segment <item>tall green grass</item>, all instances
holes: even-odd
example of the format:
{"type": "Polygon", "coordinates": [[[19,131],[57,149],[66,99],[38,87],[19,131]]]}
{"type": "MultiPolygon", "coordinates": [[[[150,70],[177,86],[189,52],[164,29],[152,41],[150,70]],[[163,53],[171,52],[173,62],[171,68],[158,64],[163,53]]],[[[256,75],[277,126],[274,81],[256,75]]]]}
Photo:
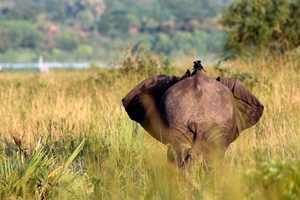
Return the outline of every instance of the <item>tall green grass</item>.
{"type": "MultiPolygon", "coordinates": [[[[47,199],[196,199],[296,199],[300,194],[300,158],[300,88],[300,69],[298,56],[291,55],[277,58],[261,58],[220,63],[217,68],[207,67],[208,76],[228,76],[241,80],[261,101],[265,107],[264,113],[258,124],[241,134],[228,150],[223,163],[220,168],[213,171],[205,171],[202,166],[201,158],[192,169],[180,170],[166,161],[166,147],[152,138],[138,125],[130,120],[121,104],[122,97],[138,83],[149,75],[141,73],[122,73],[116,70],[101,69],[77,70],[69,72],[63,71],[53,71],[49,74],[21,73],[0,73],[0,135],[2,143],[0,147],[0,198],[47,199]]],[[[176,75],[182,75],[186,68],[176,68],[172,73],[176,75]]]]}

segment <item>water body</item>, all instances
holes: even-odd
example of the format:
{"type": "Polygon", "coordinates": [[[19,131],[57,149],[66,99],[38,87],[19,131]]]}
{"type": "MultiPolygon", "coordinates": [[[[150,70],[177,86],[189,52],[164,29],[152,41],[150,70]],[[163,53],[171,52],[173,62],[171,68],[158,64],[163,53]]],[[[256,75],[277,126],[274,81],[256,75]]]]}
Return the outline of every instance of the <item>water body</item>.
{"type": "MultiPolygon", "coordinates": [[[[82,62],[83,63],[75,62],[45,62],[44,61],[43,66],[50,68],[76,68],[81,69],[88,68],[90,67],[92,63],[82,62]]],[[[36,68],[38,69],[40,65],[39,63],[0,63],[0,69],[23,69],[32,68],[36,68]]],[[[98,66],[100,67],[104,67],[107,66],[103,63],[94,63],[98,66]]]]}

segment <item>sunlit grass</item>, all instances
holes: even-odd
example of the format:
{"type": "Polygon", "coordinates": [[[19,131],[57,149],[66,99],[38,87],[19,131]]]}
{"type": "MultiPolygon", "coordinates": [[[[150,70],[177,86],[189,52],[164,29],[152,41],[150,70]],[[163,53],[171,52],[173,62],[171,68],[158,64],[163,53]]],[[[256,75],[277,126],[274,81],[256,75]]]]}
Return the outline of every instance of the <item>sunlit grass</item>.
{"type": "MultiPolygon", "coordinates": [[[[128,91],[148,75],[142,74],[125,75],[115,70],[102,70],[54,71],[48,74],[0,72],[0,109],[1,165],[7,168],[0,168],[0,197],[5,198],[21,197],[26,199],[37,198],[51,198],[128,199],[296,199],[300,194],[300,175],[298,170],[300,163],[300,114],[300,66],[296,59],[290,56],[280,58],[239,60],[221,63],[217,70],[207,67],[208,76],[224,76],[238,78],[255,94],[265,107],[264,113],[258,124],[241,134],[228,150],[223,165],[212,172],[203,170],[201,160],[186,173],[169,164],[166,159],[166,147],[149,136],[141,127],[130,120],[121,104],[121,100],[128,91]],[[28,180],[24,180],[31,159],[38,155],[41,156],[28,180]],[[37,189],[41,182],[49,182],[55,179],[57,184],[52,187],[48,187],[49,191],[37,189]],[[65,166],[70,155],[72,163],[65,168],[66,172],[64,179],[52,171],[61,170],[61,166],[65,166]],[[13,136],[22,140],[22,146],[14,145],[13,136]],[[83,139],[85,143],[81,146],[83,139]]],[[[182,75],[186,69],[180,68],[173,71],[174,75],[182,75]]]]}

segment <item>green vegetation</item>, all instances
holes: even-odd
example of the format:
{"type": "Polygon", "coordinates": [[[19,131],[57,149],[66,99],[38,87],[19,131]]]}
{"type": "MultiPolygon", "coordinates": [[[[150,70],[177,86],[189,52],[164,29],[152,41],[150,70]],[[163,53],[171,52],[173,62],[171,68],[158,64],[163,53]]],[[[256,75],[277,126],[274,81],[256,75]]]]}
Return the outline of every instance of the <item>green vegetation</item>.
{"type": "Polygon", "coordinates": [[[263,1],[257,0],[238,0],[233,3],[223,17],[223,25],[229,29],[229,33],[225,48],[231,56],[234,56],[246,54],[257,54],[266,53],[283,52],[297,48],[300,44],[300,0],[280,0],[276,1],[268,0],[263,1]]]}
{"type": "MultiPolygon", "coordinates": [[[[68,71],[61,70],[53,71],[48,74],[37,74],[33,72],[0,72],[0,79],[0,129],[2,144],[0,150],[0,194],[1,198],[46,199],[156,199],[296,199],[300,195],[299,150],[300,92],[299,87],[300,81],[299,51],[295,51],[279,57],[238,60],[222,63],[215,68],[207,67],[207,73],[210,77],[219,75],[238,78],[258,97],[265,106],[265,111],[259,123],[252,128],[242,133],[229,149],[221,168],[211,172],[203,171],[201,160],[187,172],[179,171],[166,160],[166,147],[155,140],[139,126],[130,120],[123,108],[120,100],[132,87],[145,78],[157,73],[157,66],[153,64],[153,69],[145,72],[140,63],[151,61],[130,60],[136,66],[132,69],[121,70],[100,69],[93,66],[89,69],[68,71]]],[[[171,74],[182,75],[186,68],[171,68],[171,74]]],[[[147,50],[132,54],[151,57],[147,50]]]]}
{"type": "Polygon", "coordinates": [[[188,0],[184,2],[177,0],[131,0],[123,1],[101,0],[42,0],[38,1],[32,0],[5,0],[0,3],[0,62],[18,62],[37,61],[39,56],[43,56],[48,61],[102,61],[107,62],[121,59],[125,50],[142,41],[149,46],[150,50],[158,54],[162,54],[174,59],[180,60],[184,57],[205,57],[209,60],[221,55],[224,50],[226,51],[225,57],[249,54],[267,54],[275,52],[284,52],[296,48],[300,43],[299,21],[300,17],[300,5],[299,0],[260,1],[256,0],[225,0],[221,1],[215,0],[188,0]]]}
{"type": "Polygon", "coordinates": [[[1,199],[13,199],[19,197],[27,198],[34,197],[38,199],[54,198],[70,199],[75,197],[80,198],[87,197],[89,193],[93,190],[93,186],[88,180],[86,175],[70,170],[69,167],[84,145],[83,141],[74,152],[70,155],[68,159],[58,161],[57,157],[51,154],[53,146],[36,146],[36,150],[31,150],[30,153],[26,152],[22,147],[20,139],[14,138],[16,146],[10,143],[6,143],[7,147],[6,155],[2,154],[0,160],[1,166],[0,170],[1,182],[0,187],[1,195],[1,199]],[[45,148],[50,148],[50,150],[45,150],[45,148]]]}
{"type": "Polygon", "coordinates": [[[35,27],[30,23],[26,21],[6,20],[8,21],[0,21],[1,32],[0,45],[0,52],[5,52],[11,49],[20,48],[36,48],[38,44],[42,41],[43,37],[43,35],[35,29],[35,27]]]}
{"type": "Polygon", "coordinates": [[[125,49],[139,42],[144,41],[152,51],[175,58],[179,55],[206,55],[210,56],[219,54],[222,49],[225,33],[218,24],[217,19],[231,1],[205,0],[200,1],[188,0],[183,3],[179,1],[163,0],[156,1],[152,0],[129,0],[125,1],[99,0],[39,0],[6,0],[0,2],[0,61],[35,61],[41,55],[48,61],[87,61],[96,60],[109,61],[121,58],[125,49]],[[27,56],[17,58],[20,52],[32,52],[27,56]]]}
{"type": "Polygon", "coordinates": [[[1,69],[0,74],[0,199],[209,199],[297,199],[300,195],[300,142],[299,137],[300,123],[300,86],[299,6],[299,0],[261,1],[240,0],[232,4],[223,18],[223,23],[229,30],[228,37],[217,22],[220,14],[231,1],[188,0],[184,2],[177,0],[128,0],[124,1],[102,0],[6,0],[0,2],[0,61],[36,61],[40,54],[47,60],[74,61],[114,60],[120,57],[127,46],[119,69],[101,69],[94,64],[88,69],[52,69],[48,74],[38,74],[32,69],[15,70],[1,69]],[[211,171],[204,170],[201,157],[192,168],[180,170],[166,161],[166,147],[155,140],[137,124],[130,120],[121,104],[121,100],[130,89],[144,79],[157,74],[166,74],[182,75],[193,60],[186,61],[187,55],[192,56],[220,52],[227,37],[225,49],[231,57],[238,53],[239,59],[224,61],[206,68],[208,76],[225,76],[240,80],[265,106],[264,114],[257,125],[242,133],[230,147],[221,166],[211,171]],[[273,46],[284,50],[282,55],[272,51],[273,46]],[[177,64],[185,67],[172,67],[177,64]]]}

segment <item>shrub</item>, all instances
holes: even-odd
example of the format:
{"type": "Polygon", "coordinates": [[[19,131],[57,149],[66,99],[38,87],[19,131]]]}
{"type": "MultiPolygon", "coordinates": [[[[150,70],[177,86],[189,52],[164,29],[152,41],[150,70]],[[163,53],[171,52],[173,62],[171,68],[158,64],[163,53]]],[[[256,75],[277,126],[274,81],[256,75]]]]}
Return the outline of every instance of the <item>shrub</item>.
{"type": "Polygon", "coordinates": [[[84,145],[84,141],[77,147],[71,155],[60,164],[57,162],[58,160],[55,156],[51,155],[51,148],[47,150],[47,148],[37,145],[36,150],[27,150],[23,148],[21,140],[14,137],[15,145],[6,141],[6,149],[1,151],[0,164],[0,197],[5,199],[8,198],[15,198],[20,197],[26,199],[48,199],[46,198],[55,199],[63,199],[86,198],[88,194],[92,192],[93,188],[84,174],[75,173],[71,166],[72,162],[79,153],[84,145]]]}
{"type": "Polygon", "coordinates": [[[29,48],[33,48],[37,47],[40,42],[42,41],[43,37],[42,33],[41,33],[30,23],[26,21],[16,20],[11,20],[7,21],[0,21],[0,52],[5,52],[10,49],[13,49],[22,47],[29,48]]]}
{"type": "Polygon", "coordinates": [[[161,73],[166,73],[170,72],[171,69],[169,60],[165,57],[154,53],[149,49],[149,47],[140,42],[134,46],[126,50],[122,65],[121,71],[125,73],[134,72],[143,73],[149,75],[149,76],[161,73]]]}
{"type": "Polygon", "coordinates": [[[292,1],[286,0],[280,0],[276,1],[268,0],[264,1],[256,0],[237,0],[230,6],[228,10],[223,16],[222,23],[228,30],[228,36],[225,47],[229,53],[229,57],[235,54],[258,53],[266,50],[272,52],[272,51],[283,52],[294,48],[300,45],[300,26],[299,28],[300,11],[299,0],[292,1]]]}

